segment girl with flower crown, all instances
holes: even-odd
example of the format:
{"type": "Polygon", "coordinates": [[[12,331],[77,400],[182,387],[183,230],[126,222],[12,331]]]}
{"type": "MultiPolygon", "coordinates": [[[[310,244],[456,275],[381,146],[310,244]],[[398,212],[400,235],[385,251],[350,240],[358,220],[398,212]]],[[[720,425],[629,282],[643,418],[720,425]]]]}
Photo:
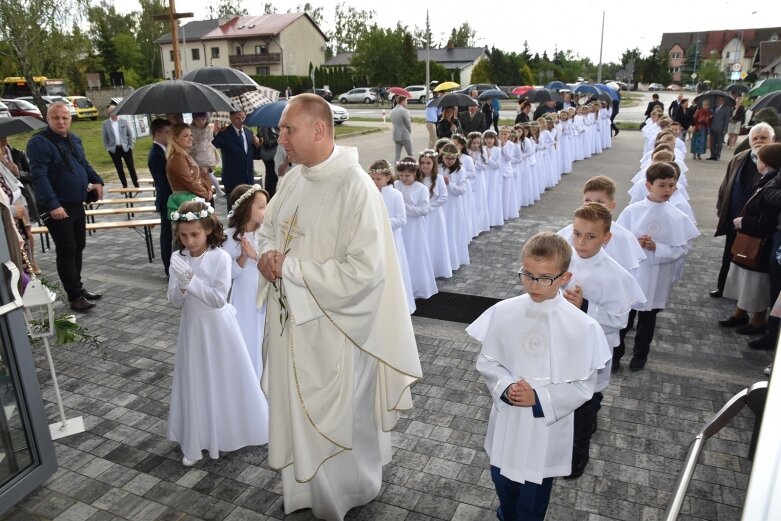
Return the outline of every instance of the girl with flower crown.
{"type": "Polygon", "coordinates": [[[460,152],[454,143],[447,143],[441,148],[438,158],[439,167],[438,178],[442,180],[447,187],[448,195],[447,201],[443,208],[447,230],[449,259],[453,270],[457,270],[462,266],[470,264],[468,245],[471,241],[471,235],[466,217],[466,212],[471,210],[465,206],[465,195],[469,187],[466,172],[460,162],[460,152]]]}
{"type": "Polygon", "coordinates": [[[233,306],[227,302],[231,283],[231,257],[220,247],[225,241],[222,225],[210,205],[200,198],[184,202],[171,216],[177,248],[171,257],[168,299],[173,306],[182,310],[179,328],[168,422],[168,439],[179,443],[183,454],[182,463],[186,466],[195,465],[202,457],[202,450],[206,449],[212,459],[217,459],[222,451],[230,452],[249,445],[261,445],[268,442],[268,407],[243,339],[233,306]]]}
{"type": "Polygon", "coordinates": [[[262,357],[261,350],[264,330],[265,308],[259,309],[256,303],[259,274],[257,267],[258,255],[258,244],[256,233],[263,222],[269,195],[260,185],[240,184],[229,195],[230,210],[228,214],[228,228],[226,232],[227,238],[222,247],[231,257],[232,288],[229,302],[237,309],[237,319],[254,369],[259,382],[262,373],[262,357]]]}
{"type": "MultiPolygon", "coordinates": [[[[426,219],[430,258],[435,277],[448,278],[452,277],[453,267],[451,263],[448,242],[448,232],[445,220],[444,206],[448,198],[448,189],[443,179],[438,176],[437,154],[436,150],[426,149],[420,153],[418,160],[418,166],[422,176],[422,182],[429,191],[430,211],[426,219]]],[[[450,143],[449,137],[442,143],[450,143]]]]}

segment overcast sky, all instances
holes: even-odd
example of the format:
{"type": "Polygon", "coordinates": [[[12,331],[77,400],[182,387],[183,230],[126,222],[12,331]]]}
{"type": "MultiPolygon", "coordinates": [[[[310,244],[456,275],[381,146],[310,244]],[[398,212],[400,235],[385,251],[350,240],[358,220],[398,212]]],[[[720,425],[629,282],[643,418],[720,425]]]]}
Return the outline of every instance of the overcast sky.
{"type": "MultiPolygon", "coordinates": [[[[398,21],[412,29],[425,26],[426,7],[429,11],[434,40],[445,40],[452,29],[467,21],[476,32],[476,45],[520,52],[526,39],[532,52],[552,52],[557,45],[560,50],[571,49],[583,57],[590,57],[595,63],[599,61],[602,15],[605,11],[603,62],[618,61],[624,49],[638,47],[644,54],[660,43],[662,32],[682,32],[781,26],[781,3],[776,0],[578,0],[556,0],[546,3],[531,1],[508,1],[486,2],[479,0],[391,0],[373,1],[343,0],[359,9],[373,9],[376,13],[375,22],[382,27],[394,27],[398,21]]],[[[176,9],[180,12],[193,12],[196,19],[206,19],[210,0],[176,0],[176,9]]],[[[333,28],[334,2],[310,0],[311,5],[324,7],[324,31],[326,35],[333,28]]],[[[278,12],[293,10],[306,1],[272,0],[278,12]]],[[[140,9],[136,0],[115,0],[116,9],[124,12],[140,9]]],[[[264,0],[243,0],[242,4],[251,14],[259,14],[264,0]]]]}

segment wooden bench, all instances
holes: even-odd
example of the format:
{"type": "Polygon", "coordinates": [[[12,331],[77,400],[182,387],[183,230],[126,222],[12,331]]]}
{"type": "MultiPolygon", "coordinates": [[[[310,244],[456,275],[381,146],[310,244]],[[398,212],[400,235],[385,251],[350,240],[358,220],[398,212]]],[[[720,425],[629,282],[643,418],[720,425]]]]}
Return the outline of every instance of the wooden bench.
{"type": "MultiPolygon", "coordinates": [[[[152,235],[152,228],[161,224],[160,218],[153,218],[151,219],[145,219],[121,221],[92,223],[87,223],[86,228],[87,232],[120,229],[127,229],[131,228],[137,231],[138,228],[142,228],[148,255],[149,262],[152,263],[155,256],[154,251],[152,235]]],[[[49,233],[47,227],[43,226],[35,226],[31,228],[31,233],[39,235],[46,235],[49,233]]],[[[44,252],[46,251],[44,241],[41,241],[41,245],[44,252]]]]}
{"type": "Polygon", "coordinates": [[[109,193],[113,193],[122,194],[127,197],[134,198],[139,194],[145,192],[155,192],[154,186],[151,187],[143,188],[127,187],[129,188],[119,187],[111,188],[106,191],[109,193]]]}
{"type": "Polygon", "coordinates": [[[131,207],[135,204],[146,203],[155,203],[156,198],[152,196],[145,197],[116,198],[103,199],[88,204],[88,206],[92,206],[99,207],[103,205],[125,204],[131,207]]]}

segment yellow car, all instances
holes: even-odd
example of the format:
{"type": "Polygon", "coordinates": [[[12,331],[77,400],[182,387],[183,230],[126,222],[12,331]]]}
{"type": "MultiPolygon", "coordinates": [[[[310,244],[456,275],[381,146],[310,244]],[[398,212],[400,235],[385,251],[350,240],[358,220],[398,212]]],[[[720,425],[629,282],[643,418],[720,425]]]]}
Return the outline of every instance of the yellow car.
{"type": "Polygon", "coordinates": [[[81,120],[88,119],[97,120],[99,114],[97,109],[89,98],[82,96],[68,96],[67,99],[71,101],[76,110],[76,119],[81,120]]]}

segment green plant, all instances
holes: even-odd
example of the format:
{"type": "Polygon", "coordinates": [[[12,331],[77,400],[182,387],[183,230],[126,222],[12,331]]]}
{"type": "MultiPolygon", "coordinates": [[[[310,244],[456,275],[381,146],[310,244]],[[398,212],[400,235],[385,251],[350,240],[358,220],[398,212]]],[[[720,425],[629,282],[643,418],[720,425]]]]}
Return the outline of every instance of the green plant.
{"type": "MultiPolygon", "coordinates": [[[[54,331],[56,339],[56,343],[60,345],[65,345],[77,342],[88,346],[98,351],[104,360],[106,358],[106,352],[102,342],[97,335],[91,334],[86,327],[78,323],[75,315],[66,313],[55,309],[54,324],[54,331]]],[[[62,302],[67,302],[64,290],[62,286],[59,282],[50,280],[43,277],[39,277],[40,283],[58,296],[56,298],[62,302]]],[[[37,321],[33,321],[31,325],[34,330],[43,328],[48,326],[37,321]]],[[[31,339],[31,343],[40,343],[40,338],[31,339]]]]}

